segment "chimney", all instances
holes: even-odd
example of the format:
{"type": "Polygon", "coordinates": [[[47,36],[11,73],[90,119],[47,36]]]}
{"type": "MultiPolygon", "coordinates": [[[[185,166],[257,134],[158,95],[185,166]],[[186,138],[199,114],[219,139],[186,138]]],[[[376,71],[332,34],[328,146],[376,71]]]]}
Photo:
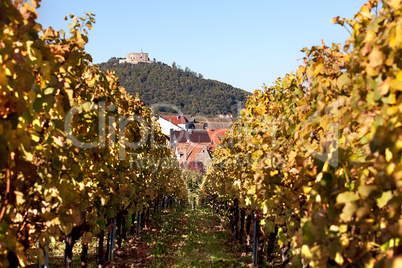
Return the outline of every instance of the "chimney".
{"type": "Polygon", "coordinates": [[[174,129],[170,129],[170,147],[173,148],[174,140],[174,129]]]}

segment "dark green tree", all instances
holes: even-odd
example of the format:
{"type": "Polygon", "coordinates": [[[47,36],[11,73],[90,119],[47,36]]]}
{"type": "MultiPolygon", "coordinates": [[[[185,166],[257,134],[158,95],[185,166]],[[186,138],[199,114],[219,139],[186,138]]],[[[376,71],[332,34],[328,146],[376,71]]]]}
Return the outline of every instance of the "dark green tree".
{"type": "Polygon", "coordinates": [[[168,103],[176,106],[185,114],[215,115],[218,111],[225,114],[227,113],[238,114],[237,107],[237,102],[245,103],[247,98],[250,93],[222,82],[203,78],[202,74],[198,74],[187,67],[183,71],[174,61],[171,67],[161,62],[149,64],[145,63],[134,64],[117,64],[117,58],[111,58],[108,62],[99,64],[101,71],[113,70],[120,79],[121,85],[129,92],[133,94],[138,94],[141,99],[148,105],[159,103],[168,103]]]}

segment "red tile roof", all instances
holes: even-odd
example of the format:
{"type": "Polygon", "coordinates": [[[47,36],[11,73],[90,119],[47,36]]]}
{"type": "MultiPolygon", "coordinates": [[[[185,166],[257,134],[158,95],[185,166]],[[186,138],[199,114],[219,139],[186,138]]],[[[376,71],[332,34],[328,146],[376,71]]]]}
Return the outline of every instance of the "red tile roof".
{"type": "Polygon", "coordinates": [[[213,144],[220,144],[220,142],[223,137],[228,129],[207,129],[210,139],[213,144]]]}
{"type": "Polygon", "coordinates": [[[214,152],[216,148],[216,145],[210,144],[212,145],[207,145],[207,150],[210,152],[214,152]]]}
{"type": "Polygon", "coordinates": [[[178,154],[185,154],[188,150],[189,152],[189,148],[191,144],[189,143],[178,143],[176,144],[175,145],[175,150],[174,150],[176,153],[176,150],[178,154]]]}
{"type": "Polygon", "coordinates": [[[163,118],[171,122],[176,125],[180,124],[184,124],[188,123],[187,119],[183,116],[164,116],[161,118],[163,118]]]}
{"type": "Polygon", "coordinates": [[[195,161],[196,156],[201,152],[204,147],[204,145],[196,145],[191,151],[187,159],[188,164],[189,163],[195,161]]]}
{"type": "Polygon", "coordinates": [[[195,159],[201,151],[205,148],[207,153],[208,153],[208,150],[206,146],[202,144],[190,143],[187,149],[187,154],[185,154],[180,158],[179,162],[180,164],[187,163],[187,164],[195,161],[195,159]]]}

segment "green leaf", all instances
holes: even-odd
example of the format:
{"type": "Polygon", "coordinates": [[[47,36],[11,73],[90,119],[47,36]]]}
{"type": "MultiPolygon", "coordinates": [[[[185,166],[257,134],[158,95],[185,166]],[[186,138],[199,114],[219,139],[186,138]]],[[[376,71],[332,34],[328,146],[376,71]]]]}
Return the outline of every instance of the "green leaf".
{"type": "Polygon", "coordinates": [[[349,74],[347,73],[345,73],[341,75],[337,80],[337,87],[341,89],[342,89],[344,85],[345,87],[345,85],[350,84],[351,80],[350,81],[349,74]]]}
{"type": "Polygon", "coordinates": [[[358,191],[361,196],[365,199],[368,198],[371,193],[377,189],[377,186],[375,185],[362,185],[358,187],[358,191]]]}
{"type": "Polygon", "coordinates": [[[315,225],[310,221],[307,221],[302,228],[303,234],[303,242],[305,243],[309,243],[315,240],[317,236],[317,230],[315,225]]]}
{"type": "Polygon", "coordinates": [[[337,202],[337,204],[344,204],[346,203],[355,201],[359,199],[359,198],[355,193],[348,191],[346,192],[344,192],[338,195],[336,200],[337,202]]]}
{"type": "Polygon", "coordinates": [[[348,202],[344,207],[340,216],[341,219],[345,221],[350,221],[352,217],[355,213],[357,209],[357,204],[356,206],[355,202],[348,202]]]}
{"type": "Polygon", "coordinates": [[[54,93],[55,89],[54,87],[47,87],[44,91],[44,95],[49,95],[53,93],[54,93]]]}
{"type": "Polygon", "coordinates": [[[57,169],[61,169],[62,167],[62,162],[60,161],[58,156],[54,156],[52,160],[53,164],[53,166],[57,169]]]}
{"type": "Polygon", "coordinates": [[[13,114],[9,114],[7,117],[7,121],[8,119],[11,123],[11,125],[12,129],[16,129],[18,125],[18,123],[19,117],[17,113],[11,113],[13,114]]]}
{"type": "Polygon", "coordinates": [[[85,25],[89,28],[87,29],[91,30],[93,28],[92,24],[89,20],[88,23],[87,21],[85,25]]]}
{"type": "Polygon", "coordinates": [[[388,192],[383,192],[382,196],[376,200],[377,202],[378,207],[381,208],[385,206],[392,198],[393,197],[392,195],[392,191],[386,191],[388,192]]]}
{"type": "Polygon", "coordinates": [[[380,50],[379,46],[375,46],[371,52],[368,57],[369,61],[369,66],[373,68],[375,68],[383,64],[385,57],[384,53],[380,50]]]}
{"type": "Polygon", "coordinates": [[[33,107],[34,111],[38,113],[42,111],[42,106],[44,101],[43,98],[39,97],[37,97],[34,102],[33,105],[33,107]]]}
{"type": "Polygon", "coordinates": [[[275,223],[271,221],[268,221],[266,225],[266,229],[268,233],[274,233],[275,231],[275,223]]]}

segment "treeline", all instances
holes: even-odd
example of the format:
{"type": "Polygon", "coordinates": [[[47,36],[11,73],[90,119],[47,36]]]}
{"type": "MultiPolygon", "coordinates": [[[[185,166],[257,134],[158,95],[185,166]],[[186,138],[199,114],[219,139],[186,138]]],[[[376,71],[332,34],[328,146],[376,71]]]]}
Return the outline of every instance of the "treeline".
{"type": "Polygon", "coordinates": [[[238,101],[245,103],[247,96],[251,94],[228,84],[213,80],[204,79],[202,75],[192,71],[187,67],[183,70],[174,63],[171,67],[166,64],[159,62],[151,64],[142,63],[136,64],[118,64],[117,58],[111,58],[108,62],[98,65],[102,71],[112,70],[120,80],[121,85],[129,92],[134,94],[138,93],[140,99],[148,105],[160,103],[165,103],[173,105],[179,108],[184,114],[201,115],[208,115],[225,114],[230,113],[235,114],[237,110],[238,101]]]}

